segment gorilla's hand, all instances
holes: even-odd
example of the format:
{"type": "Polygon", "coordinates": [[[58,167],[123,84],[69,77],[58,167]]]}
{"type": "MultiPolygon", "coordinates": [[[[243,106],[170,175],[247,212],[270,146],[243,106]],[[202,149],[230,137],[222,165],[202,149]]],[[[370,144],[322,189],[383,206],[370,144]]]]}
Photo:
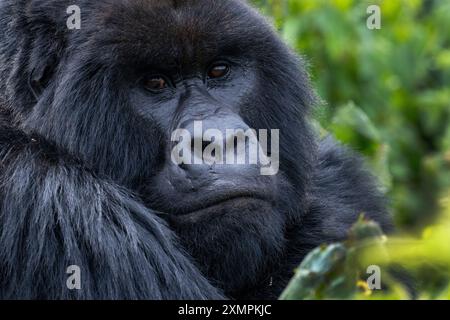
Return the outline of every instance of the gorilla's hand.
{"type": "Polygon", "coordinates": [[[0,299],[64,299],[68,298],[127,299],[204,299],[221,297],[217,290],[211,286],[175,244],[174,236],[164,223],[125,190],[109,182],[97,178],[79,162],[62,153],[39,137],[31,138],[20,132],[9,128],[0,128],[0,192],[1,196],[0,203],[0,299]],[[78,265],[81,269],[81,290],[69,290],[66,285],[67,276],[66,270],[69,265],[78,265]]]}

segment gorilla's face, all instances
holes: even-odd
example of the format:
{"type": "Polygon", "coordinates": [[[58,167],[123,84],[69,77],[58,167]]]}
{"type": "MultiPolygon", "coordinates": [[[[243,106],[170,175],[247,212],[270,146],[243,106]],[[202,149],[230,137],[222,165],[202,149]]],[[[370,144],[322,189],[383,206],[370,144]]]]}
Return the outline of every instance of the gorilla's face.
{"type": "MultiPolygon", "coordinates": [[[[231,130],[247,131],[252,124],[247,110],[251,103],[251,94],[258,86],[255,62],[244,55],[227,51],[222,45],[204,37],[202,30],[196,30],[197,25],[190,26],[192,32],[199,35],[187,35],[185,29],[192,21],[182,15],[178,26],[172,26],[164,33],[168,46],[152,47],[159,52],[155,56],[164,58],[164,61],[150,60],[145,55],[136,57],[137,65],[131,81],[130,100],[134,112],[147,123],[158,128],[161,144],[159,148],[160,158],[159,170],[143,186],[142,191],[150,206],[159,211],[194,220],[207,216],[225,204],[241,211],[251,203],[258,202],[261,207],[271,206],[276,195],[273,186],[277,184],[277,176],[263,176],[259,166],[248,162],[240,164],[232,163],[204,163],[203,154],[209,144],[201,138],[209,130],[218,130],[222,136],[212,138],[211,144],[218,146],[225,158],[227,144],[236,143],[235,151],[238,152],[236,135],[226,134],[231,130]],[[196,161],[176,163],[172,156],[177,144],[173,140],[175,130],[185,129],[188,134],[181,142],[192,154],[196,161]],[[179,55],[169,55],[173,52],[179,52],[179,55]],[[208,47],[213,42],[214,48],[208,47]]],[[[145,52],[148,43],[143,42],[137,53],[145,52]]],[[[224,42],[228,43],[232,40],[224,33],[224,42]]],[[[246,147],[245,154],[250,151],[246,147]]]]}
{"type": "Polygon", "coordinates": [[[129,1],[96,1],[97,9],[87,16],[82,16],[82,30],[67,31],[64,54],[51,72],[52,79],[42,92],[38,103],[27,116],[24,127],[39,132],[74,154],[79,155],[96,173],[131,189],[143,199],[146,204],[168,220],[206,273],[227,288],[227,282],[244,284],[257,279],[236,279],[258,273],[248,271],[263,265],[266,256],[276,257],[282,247],[290,212],[302,210],[306,203],[305,198],[312,157],[303,150],[312,150],[312,139],[304,118],[312,98],[305,73],[299,67],[297,60],[277,37],[274,32],[256,12],[238,0],[146,1],[133,0],[129,1]],[[280,129],[280,171],[274,176],[262,176],[257,165],[239,165],[177,164],[170,158],[174,144],[171,140],[173,130],[182,128],[193,134],[194,121],[203,121],[203,130],[216,129],[224,133],[228,129],[280,129]],[[247,270],[236,274],[236,261],[247,270]]]}

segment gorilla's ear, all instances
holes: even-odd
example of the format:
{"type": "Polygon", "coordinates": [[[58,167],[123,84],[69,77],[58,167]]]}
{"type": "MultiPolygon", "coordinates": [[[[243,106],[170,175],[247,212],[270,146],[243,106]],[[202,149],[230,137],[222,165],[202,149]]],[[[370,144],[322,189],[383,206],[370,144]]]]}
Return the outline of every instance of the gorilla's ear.
{"type": "Polygon", "coordinates": [[[67,33],[67,28],[65,28],[66,8],[63,4],[66,1],[34,0],[29,0],[23,13],[25,22],[22,26],[22,35],[25,39],[24,44],[29,48],[26,52],[27,58],[26,64],[28,67],[28,86],[37,101],[41,94],[45,89],[56,70],[63,53],[64,53],[67,33]]]}
{"type": "Polygon", "coordinates": [[[32,68],[30,71],[29,76],[28,82],[29,88],[36,99],[38,100],[43,91],[47,86],[51,78],[54,73],[56,66],[58,62],[56,56],[55,58],[54,53],[49,53],[47,59],[43,59],[35,64],[31,64],[32,68]]]}

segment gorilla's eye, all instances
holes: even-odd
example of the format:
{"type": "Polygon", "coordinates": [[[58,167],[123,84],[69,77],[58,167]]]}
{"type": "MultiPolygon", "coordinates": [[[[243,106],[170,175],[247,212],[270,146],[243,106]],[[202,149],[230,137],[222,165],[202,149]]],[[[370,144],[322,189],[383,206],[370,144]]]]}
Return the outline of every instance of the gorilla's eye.
{"type": "Polygon", "coordinates": [[[213,79],[223,78],[223,77],[227,76],[230,71],[230,67],[228,64],[224,63],[217,63],[219,64],[214,64],[209,70],[207,76],[208,74],[208,78],[213,79]]]}
{"type": "Polygon", "coordinates": [[[145,79],[144,82],[144,87],[148,90],[155,93],[161,92],[163,90],[167,88],[168,84],[168,82],[165,77],[164,77],[160,75],[156,75],[145,79]]]}

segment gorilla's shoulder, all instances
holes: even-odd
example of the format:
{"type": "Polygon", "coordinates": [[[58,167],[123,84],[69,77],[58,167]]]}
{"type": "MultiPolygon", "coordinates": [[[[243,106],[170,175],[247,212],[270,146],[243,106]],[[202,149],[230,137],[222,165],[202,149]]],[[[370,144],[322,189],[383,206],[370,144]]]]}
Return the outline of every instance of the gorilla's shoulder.
{"type": "Polygon", "coordinates": [[[391,219],[387,209],[387,205],[385,197],[380,190],[377,180],[366,168],[362,157],[336,142],[333,138],[327,137],[319,142],[318,158],[314,172],[311,199],[310,215],[312,219],[322,222],[322,230],[331,239],[344,237],[348,229],[357,219],[361,214],[380,223],[385,231],[391,231],[391,219]]]}

